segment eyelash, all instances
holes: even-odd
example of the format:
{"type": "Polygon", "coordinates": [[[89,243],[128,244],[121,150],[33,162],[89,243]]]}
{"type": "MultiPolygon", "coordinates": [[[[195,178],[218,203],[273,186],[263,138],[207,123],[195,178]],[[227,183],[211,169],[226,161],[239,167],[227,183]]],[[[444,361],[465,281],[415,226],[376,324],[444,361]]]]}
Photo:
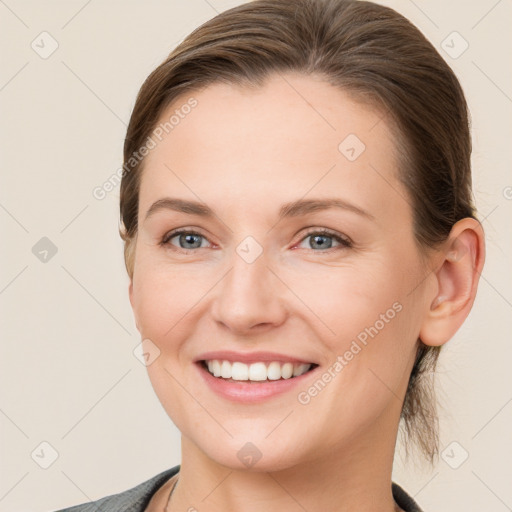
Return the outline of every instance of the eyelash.
{"type": "MultiPolygon", "coordinates": [[[[299,242],[300,242],[313,235],[327,236],[336,240],[340,245],[337,247],[330,248],[325,250],[317,250],[309,249],[314,252],[327,253],[342,249],[347,249],[353,247],[353,242],[347,237],[343,237],[325,228],[320,229],[312,229],[305,233],[299,242]]],[[[206,240],[207,238],[197,231],[184,229],[178,229],[180,230],[173,231],[165,235],[159,244],[163,247],[167,246],[168,247],[172,246],[172,250],[179,252],[186,253],[200,249],[203,247],[192,249],[185,249],[174,246],[170,244],[170,240],[181,234],[190,234],[199,236],[206,240]]]]}

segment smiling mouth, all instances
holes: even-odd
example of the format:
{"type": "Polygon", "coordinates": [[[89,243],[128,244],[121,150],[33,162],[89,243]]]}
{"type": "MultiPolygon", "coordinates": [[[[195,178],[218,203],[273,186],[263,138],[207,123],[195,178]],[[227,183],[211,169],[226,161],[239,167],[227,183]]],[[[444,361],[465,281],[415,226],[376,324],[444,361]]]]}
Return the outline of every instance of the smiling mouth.
{"type": "Polygon", "coordinates": [[[310,363],[306,364],[286,362],[286,363],[276,361],[266,362],[258,362],[247,364],[240,362],[215,359],[200,361],[200,365],[213,376],[227,382],[236,382],[259,383],[291,379],[298,377],[315,369],[318,365],[314,363],[310,363]]]}

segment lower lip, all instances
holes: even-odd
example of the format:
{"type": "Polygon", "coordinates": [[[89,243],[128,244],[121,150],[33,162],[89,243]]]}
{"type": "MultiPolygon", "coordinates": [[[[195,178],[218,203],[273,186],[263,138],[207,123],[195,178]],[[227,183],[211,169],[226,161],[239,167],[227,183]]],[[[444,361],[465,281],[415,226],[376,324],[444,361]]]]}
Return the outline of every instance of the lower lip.
{"type": "Polygon", "coordinates": [[[236,402],[251,403],[258,403],[291,390],[305,381],[313,373],[319,368],[318,366],[311,370],[299,376],[287,379],[281,379],[273,381],[250,382],[246,381],[231,382],[219,377],[215,377],[204,367],[202,362],[195,363],[202,377],[208,386],[216,393],[222,397],[236,402]]]}

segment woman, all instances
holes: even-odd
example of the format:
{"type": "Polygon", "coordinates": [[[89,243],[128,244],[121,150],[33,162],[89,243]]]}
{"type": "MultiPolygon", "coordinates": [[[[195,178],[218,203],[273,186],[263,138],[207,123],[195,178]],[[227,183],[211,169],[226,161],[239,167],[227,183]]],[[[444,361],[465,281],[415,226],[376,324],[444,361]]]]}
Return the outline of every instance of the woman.
{"type": "Polygon", "coordinates": [[[337,0],[257,0],[223,12],[194,31],[145,81],[138,96],[126,135],[120,205],[130,299],[145,351],[150,380],[166,412],[182,433],[182,462],[128,491],[65,510],[198,511],[308,510],[393,512],[422,509],[390,476],[400,419],[409,438],[432,463],[438,453],[437,420],[431,378],[441,348],[460,327],[472,307],[484,261],[484,237],[472,203],[468,115],[464,94],[453,72],[419,30],[392,9],[368,2],[337,0]]]}

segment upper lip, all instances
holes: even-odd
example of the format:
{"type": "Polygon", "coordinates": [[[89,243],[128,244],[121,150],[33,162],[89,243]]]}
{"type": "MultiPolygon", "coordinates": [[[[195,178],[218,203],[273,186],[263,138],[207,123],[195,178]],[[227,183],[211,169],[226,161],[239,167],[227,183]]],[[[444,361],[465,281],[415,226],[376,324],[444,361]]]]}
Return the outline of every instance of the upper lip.
{"type": "Polygon", "coordinates": [[[232,362],[242,362],[248,364],[259,362],[270,362],[275,361],[285,363],[289,362],[293,363],[310,364],[317,364],[310,360],[306,360],[301,358],[284,354],[272,352],[245,352],[227,351],[211,351],[202,354],[195,359],[195,363],[206,360],[226,360],[232,362]]]}

